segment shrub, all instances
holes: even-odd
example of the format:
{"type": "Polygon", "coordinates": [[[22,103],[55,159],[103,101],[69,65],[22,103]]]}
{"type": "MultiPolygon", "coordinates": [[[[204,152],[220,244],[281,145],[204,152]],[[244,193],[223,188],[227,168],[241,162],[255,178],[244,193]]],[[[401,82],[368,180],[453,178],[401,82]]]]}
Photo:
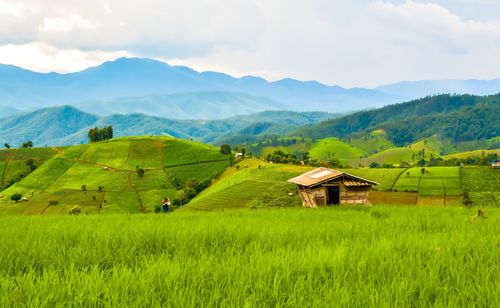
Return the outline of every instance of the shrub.
{"type": "Polygon", "coordinates": [[[76,206],[74,207],[67,212],[71,215],[77,215],[81,214],[81,211],[80,207],[76,206]]]}
{"type": "Polygon", "coordinates": [[[136,169],[137,175],[142,178],[144,176],[145,172],[145,170],[141,168],[137,168],[139,169],[136,169]]]}
{"type": "Polygon", "coordinates": [[[15,202],[17,202],[22,199],[22,195],[18,193],[14,193],[16,194],[11,195],[10,199],[15,202]]]}

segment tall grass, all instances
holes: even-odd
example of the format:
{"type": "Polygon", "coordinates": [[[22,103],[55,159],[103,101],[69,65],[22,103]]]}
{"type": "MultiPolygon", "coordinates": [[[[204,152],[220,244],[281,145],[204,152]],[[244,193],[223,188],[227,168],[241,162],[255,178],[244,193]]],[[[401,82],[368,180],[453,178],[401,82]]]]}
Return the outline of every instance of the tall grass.
{"type": "Polygon", "coordinates": [[[500,210],[488,210],[486,219],[476,219],[474,211],[462,208],[342,208],[318,210],[290,209],[253,211],[249,210],[197,213],[187,212],[164,215],[119,215],[64,217],[0,217],[0,306],[124,306],[231,306],[242,307],[291,306],[298,307],[321,306],[473,306],[494,307],[500,304],[500,220],[500,210]]]}

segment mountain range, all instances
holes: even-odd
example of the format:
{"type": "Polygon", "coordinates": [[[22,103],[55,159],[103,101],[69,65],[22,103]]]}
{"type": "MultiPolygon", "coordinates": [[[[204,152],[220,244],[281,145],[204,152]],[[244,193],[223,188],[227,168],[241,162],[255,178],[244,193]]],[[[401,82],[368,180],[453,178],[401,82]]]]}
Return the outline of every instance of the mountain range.
{"type": "Polygon", "coordinates": [[[259,77],[249,76],[238,78],[222,73],[214,72],[199,72],[185,66],[172,66],[156,60],[139,58],[120,58],[79,72],[66,74],[34,72],[10,65],[0,65],[0,118],[17,112],[8,106],[25,111],[55,106],[68,105],[77,106],[82,110],[103,116],[119,113],[124,114],[136,113],[180,119],[221,119],[229,116],[261,112],[267,110],[318,111],[337,113],[380,107],[387,105],[440,93],[466,93],[480,95],[497,94],[500,90],[500,79],[487,81],[475,80],[459,80],[403,82],[371,89],[359,88],[348,89],[337,86],[330,86],[314,81],[301,81],[288,78],[271,82],[259,77]]]}
{"type": "Polygon", "coordinates": [[[142,135],[170,135],[177,138],[194,139],[204,142],[218,144],[221,139],[225,139],[235,136],[256,136],[268,134],[286,134],[300,127],[317,123],[340,115],[320,112],[267,111],[256,114],[237,116],[221,120],[185,120],[169,119],[141,114],[118,114],[102,117],[85,112],[71,106],[57,106],[24,113],[0,119],[0,144],[7,143],[15,147],[28,140],[32,141],[36,147],[80,144],[88,142],[88,132],[90,128],[111,125],[114,129],[115,137],[142,135]]]}

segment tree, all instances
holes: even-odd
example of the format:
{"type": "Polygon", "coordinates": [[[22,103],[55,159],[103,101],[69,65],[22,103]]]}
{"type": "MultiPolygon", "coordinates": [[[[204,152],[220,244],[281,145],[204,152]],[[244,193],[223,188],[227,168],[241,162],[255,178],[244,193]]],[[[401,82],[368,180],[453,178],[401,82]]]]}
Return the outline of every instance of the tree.
{"type": "Polygon", "coordinates": [[[181,190],[177,191],[174,201],[175,204],[178,204],[183,205],[187,198],[187,195],[185,191],[184,190],[181,190]]]}
{"type": "Polygon", "coordinates": [[[14,193],[16,194],[11,195],[10,199],[15,202],[16,202],[16,203],[22,199],[22,195],[18,193],[14,193]]]}
{"type": "Polygon", "coordinates": [[[220,147],[220,153],[224,155],[230,155],[231,153],[231,149],[229,145],[227,144],[222,144],[220,147]]]}
{"type": "Polygon", "coordinates": [[[26,161],[26,165],[30,168],[31,173],[32,172],[37,168],[35,164],[35,160],[33,159],[29,159],[26,161]]]}
{"type": "Polygon", "coordinates": [[[374,161],[370,163],[369,167],[372,168],[376,168],[380,167],[380,164],[378,162],[374,161]]]}
{"type": "Polygon", "coordinates": [[[246,154],[246,149],[247,148],[243,147],[239,149],[241,150],[240,151],[242,155],[243,160],[244,159],[246,154]]]}
{"type": "Polygon", "coordinates": [[[22,148],[32,148],[33,146],[33,142],[31,141],[26,141],[28,142],[24,142],[22,145],[22,148]]]}
{"type": "Polygon", "coordinates": [[[4,147],[7,149],[10,149],[11,148],[10,144],[6,143],[4,143],[4,147]]]}
{"type": "Polygon", "coordinates": [[[145,172],[145,170],[141,168],[137,168],[136,171],[138,176],[142,178],[144,176],[145,172]]]}
{"type": "Polygon", "coordinates": [[[97,127],[91,128],[88,133],[88,137],[90,142],[96,142],[108,140],[113,138],[113,130],[112,126],[108,125],[110,126],[106,126],[101,129],[97,127]]]}

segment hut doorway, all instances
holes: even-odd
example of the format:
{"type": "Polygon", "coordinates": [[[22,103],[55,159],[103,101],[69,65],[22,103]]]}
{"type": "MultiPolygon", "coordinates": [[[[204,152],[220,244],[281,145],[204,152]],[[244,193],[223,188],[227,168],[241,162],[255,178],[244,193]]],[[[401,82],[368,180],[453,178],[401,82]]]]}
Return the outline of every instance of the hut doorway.
{"type": "Polygon", "coordinates": [[[339,186],[328,186],[327,189],[327,197],[328,201],[327,204],[330,205],[339,205],[340,203],[340,191],[339,186]]]}

